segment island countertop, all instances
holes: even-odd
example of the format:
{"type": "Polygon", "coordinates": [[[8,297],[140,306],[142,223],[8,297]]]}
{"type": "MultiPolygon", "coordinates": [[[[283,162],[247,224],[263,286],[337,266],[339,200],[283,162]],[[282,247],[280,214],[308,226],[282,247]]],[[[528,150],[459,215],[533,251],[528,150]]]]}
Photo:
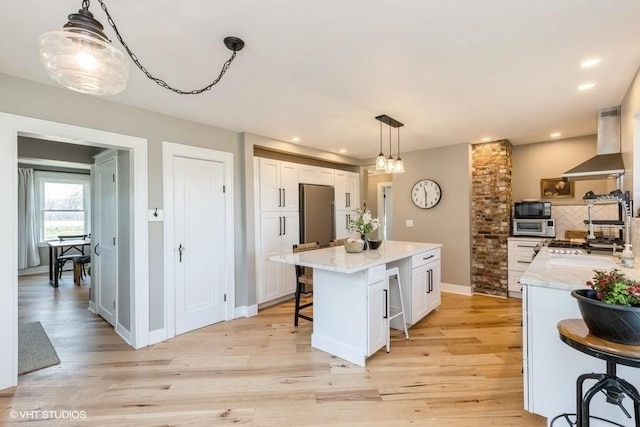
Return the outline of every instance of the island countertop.
{"type": "MultiPolygon", "coordinates": [[[[622,267],[619,258],[610,255],[592,254],[575,255],[553,254],[549,248],[543,247],[520,278],[520,283],[524,285],[546,287],[571,291],[578,288],[586,288],[586,282],[593,279],[594,270],[611,270],[615,268],[622,271],[629,279],[640,280],[640,270],[636,268],[630,268],[622,267]]],[[[635,266],[639,266],[640,258],[636,257],[635,266]]]]}
{"type": "Polygon", "coordinates": [[[292,253],[280,256],[273,256],[268,259],[272,261],[309,267],[317,269],[350,274],[395,261],[427,251],[442,247],[442,244],[415,242],[383,241],[381,246],[375,250],[366,250],[360,253],[347,253],[343,246],[330,247],[311,251],[307,251],[294,254],[292,253]]]}

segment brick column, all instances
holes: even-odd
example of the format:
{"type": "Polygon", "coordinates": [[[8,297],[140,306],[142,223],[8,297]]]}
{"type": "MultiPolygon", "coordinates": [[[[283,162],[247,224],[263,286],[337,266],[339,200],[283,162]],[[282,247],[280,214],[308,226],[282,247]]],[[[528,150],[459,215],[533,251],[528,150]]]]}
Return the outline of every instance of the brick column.
{"type": "Polygon", "coordinates": [[[510,231],[510,218],[512,202],[512,145],[508,139],[472,146],[472,274],[471,283],[473,292],[508,297],[507,241],[510,231]]]}

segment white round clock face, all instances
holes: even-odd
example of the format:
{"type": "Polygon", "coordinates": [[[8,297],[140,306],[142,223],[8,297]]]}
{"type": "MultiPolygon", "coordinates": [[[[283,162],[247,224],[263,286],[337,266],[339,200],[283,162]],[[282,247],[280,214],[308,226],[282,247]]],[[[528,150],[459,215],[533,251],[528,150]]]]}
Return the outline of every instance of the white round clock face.
{"type": "Polygon", "coordinates": [[[411,195],[413,203],[417,206],[424,209],[429,209],[435,207],[441,199],[442,194],[440,186],[435,181],[428,179],[424,179],[417,182],[413,187],[411,195]]]}

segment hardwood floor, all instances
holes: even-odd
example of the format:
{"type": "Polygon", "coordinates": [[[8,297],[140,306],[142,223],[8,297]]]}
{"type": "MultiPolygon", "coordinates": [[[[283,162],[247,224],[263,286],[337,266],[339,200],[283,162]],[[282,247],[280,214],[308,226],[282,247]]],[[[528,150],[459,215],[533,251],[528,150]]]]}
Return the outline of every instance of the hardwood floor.
{"type": "Polygon", "coordinates": [[[444,293],[441,308],[409,330],[410,340],[406,341],[401,331],[392,331],[391,353],[380,351],[369,359],[365,369],[310,347],[311,324],[303,320],[298,328],[293,327],[293,303],[287,302],[262,310],[258,316],[213,325],[137,351],[125,344],[107,323],[86,310],[89,287],[74,287],[69,276],[62,281],[59,289],[52,289],[42,276],[19,280],[19,322],[41,321],[60,357],[62,364],[21,376],[18,387],[0,392],[0,402],[8,422],[12,410],[22,411],[12,422],[17,425],[146,426],[212,425],[235,424],[254,426],[367,426],[371,425],[478,426],[545,426],[545,419],[524,412],[521,369],[521,301],[478,296],[467,297],[444,293]]]}

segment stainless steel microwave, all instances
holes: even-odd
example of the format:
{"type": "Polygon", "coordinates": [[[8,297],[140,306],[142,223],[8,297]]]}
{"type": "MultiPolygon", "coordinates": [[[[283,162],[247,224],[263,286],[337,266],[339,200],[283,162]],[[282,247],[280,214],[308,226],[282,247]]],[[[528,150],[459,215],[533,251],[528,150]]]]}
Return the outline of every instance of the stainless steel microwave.
{"type": "Polygon", "coordinates": [[[549,202],[532,201],[528,202],[522,201],[524,202],[514,202],[514,219],[551,219],[551,203],[549,202]]]}
{"type": "Polygon", "coordinates": [[[556,236],[555,225],[555,221],[552,219],[513,219],[513,235],[516,236],[554,237],[556,236]]]}

